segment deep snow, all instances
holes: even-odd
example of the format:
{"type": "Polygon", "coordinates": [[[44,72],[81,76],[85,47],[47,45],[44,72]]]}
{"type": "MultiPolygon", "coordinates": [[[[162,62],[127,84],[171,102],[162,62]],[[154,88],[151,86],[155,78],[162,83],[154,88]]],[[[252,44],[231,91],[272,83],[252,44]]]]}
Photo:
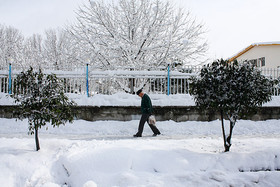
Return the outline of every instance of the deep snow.
{"type": "Polygon", "coordinates": [[[152,132],[146,124],[142,138],[131,138],[137,129],[138,121],[119,122],[115,121],[104,121],[90,122],[78,120],[71,124],[57,128],[48,127],[48,130],[40,129],[39,133],[41,148],[40,152],[35,151],[34,136],[28,135],[27,120],[21,121],[15,121],[15,119],[2,119],[0,121],[0,184],[7,187],[16,186],[56,187],[60,186],[69,187],[90,187],[97,186],[101,187],[122,186],[178,187],[185,186],[274,186],[279,186],[280,172],[275,170],[280,169],[280,120],[261,121],[257,122],[240,120],[234,130],[233,143],[230,153],[223,153],[223,144],[219,120],[210,122],[182,122],[178,123],[171,121],[158,122],[157,125],[163,134],[156,137],[151,136],[152,132]]]}
{"type": "MultiPolygon", "coordinates": [[[[7,187],[80,187],[143,186],[147,187],[216,186],[279,186],[280,170],[280,120],[260,121],[256,122],[242,120],[237,122],[233,135],[231,151],[227,153],[223,153],[223,144],[220,121],[204,122],[183,122],[165,121],[156,123],[163,135],[152,137],[152,132],[146,124],[142,138],[133,138],[132,135],[136,133],[139,121],[105,121],[89,122],[81,120],[77,120],[72,124],[55,128],[48,126],[48,130],[44,128],[40,129],[39,134],[41,148],[40,152],[35,151],[34,135],[28,135],[28,125],[27,120],[22,121],[0,118],[0,185],[7,187]]],[[[140,106],[140,100],[138,96],[122,93],[109,96],[105,95],[96,95],[88,98],[84,95],[68,94],[78,105],[107,106],[140,106]]],[[[164,95],[150,94],[154,106],[194,106],[194,100],[188,95],[164,95]]],[[[13,100],[3,93],[0,96],[0,105],[10,105],[14,104],[13,100]]],[[[280,106],[280,97],[273,97],[272,101],[264,106],[280,106]]]]}

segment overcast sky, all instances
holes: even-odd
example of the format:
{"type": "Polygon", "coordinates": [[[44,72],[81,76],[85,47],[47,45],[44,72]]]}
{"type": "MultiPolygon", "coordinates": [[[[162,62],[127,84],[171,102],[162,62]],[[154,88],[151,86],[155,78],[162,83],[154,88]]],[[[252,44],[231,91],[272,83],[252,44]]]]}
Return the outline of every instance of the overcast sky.
{"type": "MultiPolygon", "coordinates": [[[[198,21],[203,22],[208,32],[206,36],[210,47],[209,54],[210,58],[227,58],[232,56],[244,48],[253,43],[260,42],[280,41],[280,26],[279,22],[280,14],[280,0],[171,0],[173,2],[189,11],[196,17],[198,21]]],[[[73,20],[75,16],[74,10],[83,2],[87,2],[87,0],[0,0],[0,23],[13,26],[21,31],[25,36],[29,36],[35,33],[43,34],[45,30],[51,28],[62,27],[73,20]]]]}

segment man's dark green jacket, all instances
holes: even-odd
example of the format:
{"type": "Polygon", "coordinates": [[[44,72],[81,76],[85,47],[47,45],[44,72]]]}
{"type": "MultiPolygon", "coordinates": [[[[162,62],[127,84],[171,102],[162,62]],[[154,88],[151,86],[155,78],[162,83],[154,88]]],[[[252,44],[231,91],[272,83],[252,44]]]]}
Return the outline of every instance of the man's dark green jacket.
{"type": "Polygon", "coordinates": [[[153,111],[152,105],[150,97],[146,94],[144,94],[141,101],[141,110],[142,114],[151,114],[153,111]]]}

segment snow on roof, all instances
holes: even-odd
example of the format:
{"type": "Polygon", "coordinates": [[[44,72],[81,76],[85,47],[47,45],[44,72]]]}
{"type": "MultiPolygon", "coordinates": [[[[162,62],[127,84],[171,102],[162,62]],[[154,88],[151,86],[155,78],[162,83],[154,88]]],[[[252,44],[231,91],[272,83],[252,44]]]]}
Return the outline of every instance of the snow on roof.
{"type": "Polygon", "coordinates": [[[229,58],[229,61],[232,61],[239,57],[248,51],[256,46],[267,46],[276,45],[280,45],[280,41],[276,41],[272,42],[263,42],[253,43],[247,47],[241,50],[241,51],[229,58]]]}
{"type": "Polygon", "coordinates": [[[280,41],[276,41],[272,42],[261,42],[250,44],[252,45],[257,46],[261,45],[259,46],[264,45],[280,45],[280,41]]]}

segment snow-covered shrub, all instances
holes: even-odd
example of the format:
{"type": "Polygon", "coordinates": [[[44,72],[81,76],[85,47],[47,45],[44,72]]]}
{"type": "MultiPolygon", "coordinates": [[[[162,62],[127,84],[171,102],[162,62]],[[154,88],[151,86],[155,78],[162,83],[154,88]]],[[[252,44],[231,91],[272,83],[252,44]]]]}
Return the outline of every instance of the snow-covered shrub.
{"type": "Polygon", "coordinates": [[[237,61],[231,62],[225,61],[222,59],[214,62],[203,67],[198,78],[193,78],[190,90],[190,94],[193,95],[197,106],[198,106],[202,109],[209,109],[216,110],[220,112],[223,131],[224,143],[225,151],[230,151],[232,131],[237,119],[241,117],[245,117],[255,111],[266,102],[270,101],[272,95],[273,81],[262,75],[260,71],[255,68],[256,67],[249,63],[238,63],[237,61]],[[230,122],[230,131],[229,135],[225,135],[224,124],[223,120],[224,118],[224,114],[230,122]]]}
{"type": "Polygon", "coordinates": [[[29,133],[34,134],[35,129],[35,136],[36,148],[37,152],[40,149],[38,135],[38,129],[45,125],[49,121],[53,127],[73,121],[74,115],[70,107],[74,105],[74,102],[70,101],[64,93],[59,80],[54,74],[48,75],[43,74],[41,70],[36,73],[31,66],[29,70],[18,75],[15,81],[15,92],[12,96],[19,105],[19,109],[15,112],[18,118],[21,119],[28,118],[29,126],[29,133]]]}

